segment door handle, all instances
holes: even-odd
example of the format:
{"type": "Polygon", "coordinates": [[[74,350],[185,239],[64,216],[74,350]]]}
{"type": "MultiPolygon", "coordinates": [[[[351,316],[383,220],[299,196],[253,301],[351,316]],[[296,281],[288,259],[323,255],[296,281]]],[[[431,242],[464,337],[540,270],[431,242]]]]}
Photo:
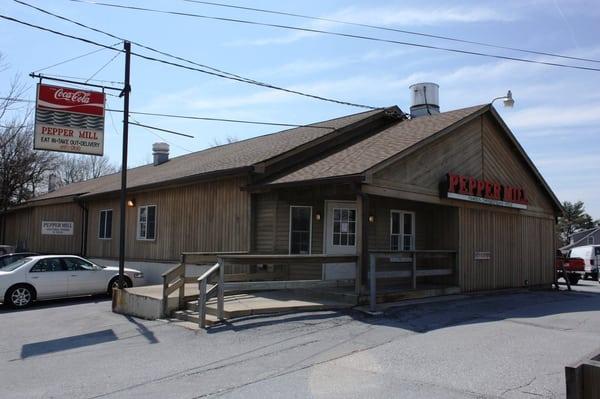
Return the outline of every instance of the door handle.
{"type": "Polygon", "coordinates": [[[71,277],[78,277],[78,275],[71,275],[71,277]]]}
{"type": "Polygon", "coordinates": [[[40,277],[38,276],[33,276],[30,278],[34,279],[38,279],[40,277]]]}

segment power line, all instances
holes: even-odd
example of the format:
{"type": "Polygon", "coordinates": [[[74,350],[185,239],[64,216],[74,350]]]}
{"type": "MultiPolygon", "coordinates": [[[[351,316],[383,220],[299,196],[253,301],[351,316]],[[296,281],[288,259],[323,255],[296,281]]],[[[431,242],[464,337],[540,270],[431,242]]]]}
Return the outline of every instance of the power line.
{"type": "Polygon", "coordinates": [[[388,31],[412,35],[438,39],[462,43],[470,44],[532,54],[550,56],[559,58],[590,62],[596,63],[600,63],[600,60],[577,57],[547,52],[525,49],[469,40],[446,36],[430,34],[426,33],[399,29],[376,25],[346,21],[337,19],[312,16],[288,12],[235,5],[231,4],[196,0],[183,0],[181,1],[192,3],[243,10],[278,15],[289,16],[306,19],[322,21],[353,26],[364,27],[379,30],[388,31]]]}
{"type": "Polygon", "coordinates": [[[121,81],[117,81],[98,79],[90,79],[83,77],[78,77],[62,75],[52,74],[44,74],[44,77],[53,78],[51,77],[62,78],[71,79],[82,80],[86,80],[92,82],[108,83],[113,84],[118,84],[122,85],[125,83],[121,81]]]}
{"type": "MultiPolygon", "coordinates": [[[[247,120],[230,119],[224,118],[205,117],[158,113],[130,111],[130,114],[138,115],[153,116],[182,119],[223,122],[245,124],[263,125],[284,127],[301,128],[309,128],[322,129],[335,130],[335,128],[327,126],[304,125],[272,122],[266,122],[247,120]]],[[[122,110],[106,109],[106,111],[113,112],[123,112],[122,110]]]]}
{"type": "MultiPolygon", "coordinates": [[[[336,128],[329,126],[324,126],[308,125],[284,123],[272,122],[265,122],[252,120],[248,120],[225,118],[205,117],[186,115],[182,115],[161,113],[157,113],[137,111],[130,111],[129,114],[134,115],[154,116],[159,117],[193,120],[208,121],[245,124],[261,125],[297,128],[305,128],[322,129],[335,130],[336,128]]],[[[15,102],[25,102],[34,103],[34,100],[15,98],[11,98],[9,99],[15,102]]],[[[117,109],[106,108],[105,111],[110,112],[123,113],[123,110],[117,109]]],[[[0,100],[8,100],[9,98],[0,97],[0,100]]]]}
{"type": "MultiPolygon", "coordinates": [[[[132,54],[148,60],[162,62],[174,66],[196,71],[214,76],[255,85],[262,87],[276,90],[324,101],[350,106],[368,109],[379,109],[376,107],[354,103],[311,94],[295,90],[289,89],[248,78],[199,63],[155,49],[137,42],[131,41],[131,43],[148,50],[171,58],[197,66],[201,68],[209,69],[209,71],[203,69],[193,68],[183,65],[162,60],[132,52],[132,54]]],[[[12,0],[20,4],[32,8],[38,11],[72,23],[84,28],[121,40],[126,40],[107,32],[79,22],[32,5],[20,0],[12,0]]],[[[13,18],[12,20],[18,21],[13,18]]]]}
{"type": "Polygon", "coordinates": [[[142,124],[134,120],[134,122],[129,122],[129,124],[155,130],[164,132],[189,138],[195,138],[195,137],[191,135],[178,132],[171,130],[156,127],[148,125],[142,124]]]}
{"type": "Polygon", "coordinates": [[[402,45],[449,52],[493,58],[527,63],[566,68],[591,71],[600,72],[599,68],[565,64],[508,56],[496,54],[465,50],[397,40],[380,38],[362,35],[337,32],[287,25],[254,21],[241,19],[211,16],[193,13],[165,10],[154,9],[142,7],[130,6],[100,2],[83,0],[68,0],[73,2],[138,11],[197,18],[250,25],[261,26],[305,32],[322,34],[341,37],[402,45]]]}
{"type": "MultiPolygon", "coordinates": [[[[188,153],[194,152],[177,144],[173,143],[170,142],[154,131],[147,127],[143,125],[138,123],[138,125],[157,137],[164,142],[168,143],[169,145],[177,147],[184,151],[188,153]]],[[[138,122],[135,118],[131,118],[134,122],[138,122]]]]}
{"type": "Polygon", "coordinates": [[[38,73],[45,70],[58,66],[62,65],[69,62],[85,57],[99,52],[105,50],[105,48],[102,48],[74,57],[68,59],[49,66],[39,69],[35,70],[34,73],[38,73]]]}
{"type": "Polygon", "coordinates": [[[99,73],[104,69],[120,55],[120,53],[116,53],[110,60],[101,67],[89,78],[85,80],[84,84],[86,84],[99,73]]]}

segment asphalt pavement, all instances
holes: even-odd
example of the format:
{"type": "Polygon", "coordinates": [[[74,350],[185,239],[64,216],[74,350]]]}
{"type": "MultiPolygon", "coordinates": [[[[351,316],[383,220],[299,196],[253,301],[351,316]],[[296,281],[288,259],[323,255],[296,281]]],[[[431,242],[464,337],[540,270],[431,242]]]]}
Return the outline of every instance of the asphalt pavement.
{"type": "Polygon", "coordinates": [[[592,353],[600,353],[600,283],[584,280],[573,292],[525,291],[479,296],[390,308],[382,316],[372,317],[357,311],[305,313],[245,318],[205,331],[186,328],[184,324],[142,320],[112,313],[109,300],[103,297],[72,299],[41,303],[19,312],[0,305],[0,398],[368,398],[561,398],[565,396],[564,366],[592,353]]]}

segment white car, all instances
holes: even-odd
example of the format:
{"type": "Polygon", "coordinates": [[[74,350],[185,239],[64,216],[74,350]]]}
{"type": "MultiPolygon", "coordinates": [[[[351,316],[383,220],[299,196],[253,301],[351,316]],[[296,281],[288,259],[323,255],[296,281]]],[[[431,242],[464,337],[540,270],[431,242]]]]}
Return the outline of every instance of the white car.
{"type": "MultiPolygon", "coordinates": [[[[12,263],[0,269],[0,300],[3,299],[5,304],[18,308],[26,307],[36,300],[40,300],[105,293],[112,294],[112,287],[118,287],[118,268],[97,265],[80,257],[65,255],[44,255],[27,257],[12,263]]],[[[124,285],[128,287],[139,285],[143,278],[143,273],[137,270],[125,268],[124,285]]]]}

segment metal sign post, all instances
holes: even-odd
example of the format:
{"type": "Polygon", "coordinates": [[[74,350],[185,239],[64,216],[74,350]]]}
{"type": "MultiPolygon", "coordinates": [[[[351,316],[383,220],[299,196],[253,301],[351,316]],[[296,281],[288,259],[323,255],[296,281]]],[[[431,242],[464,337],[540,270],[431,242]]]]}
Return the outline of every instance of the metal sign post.
{"type": "Polygon", "coordinates": [[[127,174],[128,139],[129,115],[129,98],[131,89],[130,84],[130,68],[131,44],[128,40],[124,42],[125,58],[125,69],[124,88],[121,95],[124,99],[123,130],[122,160],[121,171],[120,213],[119,254],[119,288],[123,288],[125,284],[124,275],[125,249],[126,211],[126,196],[127,174]]]}

